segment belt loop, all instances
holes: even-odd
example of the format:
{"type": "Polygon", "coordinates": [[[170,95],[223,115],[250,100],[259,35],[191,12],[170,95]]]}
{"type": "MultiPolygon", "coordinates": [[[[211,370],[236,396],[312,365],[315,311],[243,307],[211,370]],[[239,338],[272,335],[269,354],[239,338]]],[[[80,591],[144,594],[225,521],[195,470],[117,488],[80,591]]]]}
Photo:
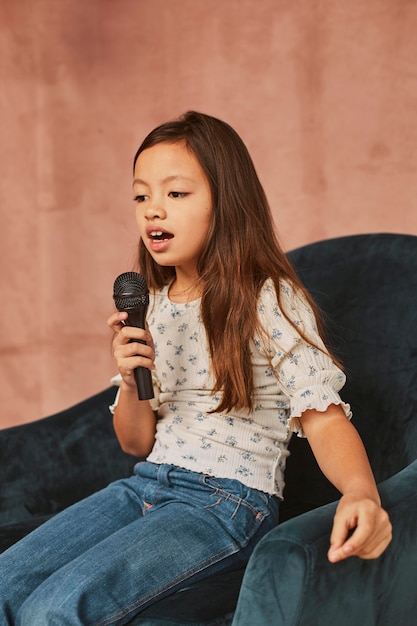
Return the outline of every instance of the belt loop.
{"type": "Polygon", "coordinates": [[[158,469],[157,475],[157,479],[159,483],[163,486],[168,487],[172,487],[171,482],[169,478],[169,473],[170,473],[172,469],[172,465],[165,464],[161,464],[158,469]]]}

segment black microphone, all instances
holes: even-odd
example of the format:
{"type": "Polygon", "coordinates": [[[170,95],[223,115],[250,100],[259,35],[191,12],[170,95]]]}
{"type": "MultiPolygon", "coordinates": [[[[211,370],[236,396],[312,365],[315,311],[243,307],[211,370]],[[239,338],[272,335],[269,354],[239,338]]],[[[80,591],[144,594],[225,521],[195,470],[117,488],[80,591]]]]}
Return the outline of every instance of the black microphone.
{"type": "MultiPolygon", "coordinates": [[[[145,279],[139,274],[135,272],[127,272],[118,276],[114,282],[113,295],[115,305],[118,311],[128,313],[128,318],[125,323],[127,325],[145,329],[146,323],[146,315],[149,303],[149,294],[147,285],[145,279]]],[[[134,370],[134,374],[137,387],[139,400],[147,400],[154,397],[152,379],[150,370],[144,367],[139,367],[134,370]]],[[[131,341],[145,344],[147,342],[141,340],[131,339],[131,341]]]]}

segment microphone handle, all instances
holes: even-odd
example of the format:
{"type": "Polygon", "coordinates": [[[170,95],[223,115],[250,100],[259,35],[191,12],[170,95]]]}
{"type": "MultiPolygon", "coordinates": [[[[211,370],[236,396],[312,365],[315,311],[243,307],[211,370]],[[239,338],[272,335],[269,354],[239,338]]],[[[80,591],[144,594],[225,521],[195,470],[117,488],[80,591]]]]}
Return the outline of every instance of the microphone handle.
{"type": "MultiPolygon", "coordinates": [[[[149,369],[144,367],[139,367],[134,370],[134,375],[138,393],[138,400],[148,400],[154,398],[153,386],[151,373],[149,369]]],[[[145,327],[145,320],[147,307],[137,307],[139,308],[125,309],[128,314],[127,324],[144,329],[145,327]]],[[[146,345],[145,341],[132,339],[131,342],[135,341],[146,345]]]]}
{"type": "MultiPolygon", "coordinates": [[[[136,383],[138,394],[138,400],[148,400],[154,398],[153,386],[151,372],[148,368],[142,367],[137,367],[134,371],[134,375],[136,383]]],[[[139,343],[146,344],[146,342],[142,341],[135,340],[131,340],[139,343]]]]}

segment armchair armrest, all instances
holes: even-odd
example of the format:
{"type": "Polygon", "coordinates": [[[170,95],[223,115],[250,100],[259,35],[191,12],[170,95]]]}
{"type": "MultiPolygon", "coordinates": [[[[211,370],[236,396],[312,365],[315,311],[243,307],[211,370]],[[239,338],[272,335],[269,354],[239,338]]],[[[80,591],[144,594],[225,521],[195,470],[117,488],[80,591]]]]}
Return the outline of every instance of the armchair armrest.
{"type": "Polygon", "coordinates": [[[417,610],[417,595],[415,589],[417,574],[417,460],[379,486],[384,508],[388,511],[393,525],[393,541],[382,556],[375,560],[364,560],[353,557],[335,564],[328,563],[327,556],[329,539],[336,503],[331,503],[283,523],[263,538],[254,551],[245,573],[233,624],[237,626],[291,626],[303,625],[316,626],[340,626],[413,623],[417,610]]]}
{"type": "Polygon", "coordinates": [[[114,401],[115,391],[114,386],[66,410],[40,420],[0,431],[0,525],[28,524],[29,529],[54,514],[118,478],[128,476],[136,459],[123,453],[114,434],[111,415],[107,406],[114,401]]]}

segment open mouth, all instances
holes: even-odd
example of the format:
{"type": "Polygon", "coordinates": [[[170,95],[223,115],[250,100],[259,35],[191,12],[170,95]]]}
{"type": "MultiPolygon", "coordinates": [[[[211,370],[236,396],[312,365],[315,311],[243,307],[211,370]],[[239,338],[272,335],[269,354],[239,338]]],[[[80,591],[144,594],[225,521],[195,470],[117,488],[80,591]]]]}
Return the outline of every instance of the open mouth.
{"type": "Polygon", "coordinates": [[[149,236],[151,240],[157,242],[171,239],[175,236],[172,234],[164,231],[158,230],[154,230],[149,233],[149,236]]]}

